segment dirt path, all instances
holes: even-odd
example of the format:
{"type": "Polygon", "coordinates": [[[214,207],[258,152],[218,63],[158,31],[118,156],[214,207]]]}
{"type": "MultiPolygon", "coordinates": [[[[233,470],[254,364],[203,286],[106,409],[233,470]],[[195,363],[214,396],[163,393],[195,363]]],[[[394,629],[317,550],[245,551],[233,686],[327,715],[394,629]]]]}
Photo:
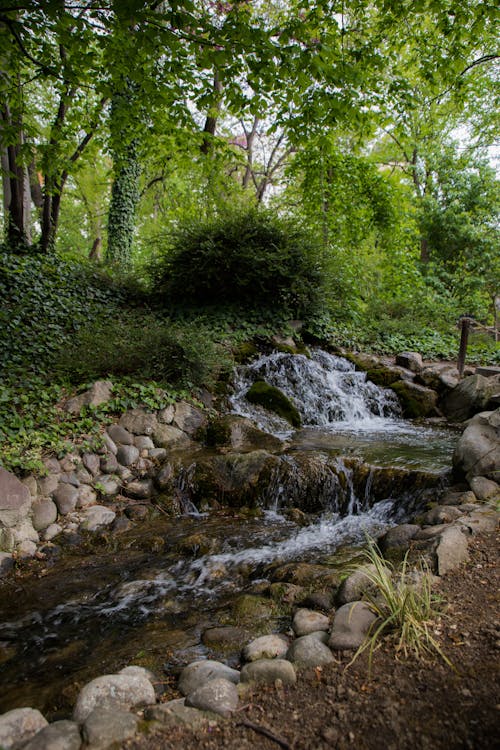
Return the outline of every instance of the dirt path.
{"type": "Polygon", "coordinates": [[[128,750],[180,750],[226,748],[233,750],[290,748],[294,750],[316,750],[331,748],[342,750],[459,750],[492,750],[500,745],[500,679],[498,667],[500,650],[499,571],[498,534],[488,534],[470,540],[470,560],[460,570],[441,579],[439,591],[446,603],[446,611],[436,629],[436,635],[443,649],[457,667],[456,673],[437,658],[431,662],[395,660],[394,648],[388,643],[375,654],[372,681],[368,680],[366,659],[362,657],[347,669],[348,655],[332,666],[303,672],[296,687],[259,689],[233,717],[214,728],[194,731],[177,727],[152,733],[126,745],[128,750]],[[267,728],[275,738],[269,739],[250,725],[267,728]]]}

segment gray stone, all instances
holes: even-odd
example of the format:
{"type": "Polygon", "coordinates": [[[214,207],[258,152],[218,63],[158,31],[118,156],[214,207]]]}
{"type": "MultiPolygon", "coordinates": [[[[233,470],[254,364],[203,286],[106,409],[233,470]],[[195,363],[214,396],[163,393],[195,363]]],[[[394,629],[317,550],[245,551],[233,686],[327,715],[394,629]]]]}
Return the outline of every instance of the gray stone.
{"type": "Polygon", "coordinates": [[[245,664],[241,671],[241,683],[254,682],[260,684],[273,684],[276,680],[280,680],[284,685],[290,685],[295,684],[297,679],[295,669],[291,662],[285,659],[276,658],[274,659],[261,659],[245,664]]]}
{"type": "Polygon", "coordinates": [[[321,613],[311,610],[302,608],[297,610],[293,618],[292,627],[297,636],[305,636],[313,632],[320,631],[327,631],[330,626],[330,622],[329,617],[321,613]]]}
{"type": "Polygon", "coordinates": [[[85,468],[94,476],[100,473],[100,456],[96,454],[90,453],[85,453],[82,457],[82,462],[85,468]]]}
{"type": "Polygon", "coordinates": [[[234,683],[224,678],[216,678],[200,686],[186,697],[185,706],[192,707],[205,711],[211,711],[226,718],[237,708],[238,702],[238,689],[234,683]]]}
{"type": "Polygon", "coordinates": [[[148,680],[153,684],[158,681],[156,675],[150,670],[144,667],[137,665],[130,665],[120,670],[117,674],[132,675],[139,676],[148,680]]]}
{"type": "Polygon", "coordinates": [[[389,386],[397,394],[403,410],[403,415],[408,418],[413,418],[431,416],[436,413],[437,397],[437,393],[433,390],[424,386],[405,380],[400,381],[389,386]]]}
{"type": "Polygon", "coordinates": [[[5,713],[0,716],[0,747],[3,750],[9,750],[19,747],[24,743],[28,741],[38,732],[48,725],[47,721],[39,711],[32,708],[27,707],[14,709],[5,713]]]}
{"type": "Polygon", "coordinates": [[[474,476],[480,476],[495,481],[500,481],[500,408],[492,412],[485,412],[477,415],[471,419],[458,442],[453,457],[453,465],[456,472],[464,474],[470,482],[474,476]]]}
{"type": "Polygon", "coordinates": [[[468,503],[474,503],[476,499],[475,494],[471,491],[457,491],[452,489],[447,491],[440,500],[440,505],[459,506],[468,503]]]}
{"type": "Polygon", "coordinates": [[[459,382],[459,377],[458,370],[452,365],[445,363],[438,363],[440,364],[429,365],[423,368],[418,374],[418,381],[422,383],[426,386],[432,388],[440,393],[447,391],[455,387],[459,382]]]}
{"type": "Polygon", "coordinates": [[[78,489],[68,484],[59,484],[53,495],[54,500],[61,515],[66,515],[75,510],[79,492],[78,489]]]}
{"type": "Polygon", "coordinates": [[[148,454],[151,459],[155,461],[160,461],[165,458],[166,458],[167,454],[167,450],[164,448],[155,448],[148,451],[148,454]]]}
{"type": "Polygon", "coordinates": [[[79,723],[83,723],[93,710],[97,707],[103,707],[115,704],[126,709],[138,708],[156,703],[155,691],[150,681],[144,677],[135,675],[112,674],[114,675],[104,675],[93,680],[80,691],[73,713],[74,720],[79,723]]]}
{"type": "Polygon", "coordinates": [[[149,451],[150,450],[154,450],[155,448],[154,444],[151,438],[147,436],[139,435],[134,438],[134,445],[141,451],[145,450],[149,451]]]}
{"type": "Polygon", "coordinates": [[[0,552],[0,578],[7,574],[12,570],[14,565],[14,561],[12,555],[8,552],[0,552]]]}
{"type": "Polygon", "coordinates": [[[440,535],[444,531],[449,528],[451,528],[451,524],[436,524],[438,525],[429,526],[424,529],[422,529],[415,535],[414,540],[418,541],[430,539],[434,538],[440,535]]]}
{"type": "Polygon", "coordinates": [[[113,387],[113,384],[109,381],[96,381],[88,391],[73,398],[69,399],[64,408],[68,412],[72,414],[78,414],[84,406],[98,406],[110,400],[113,387]]]}
{"type": "Polygon", "coordinates": [[[329,644],[330,648],[337,650],[356,649],[361,646],[370,630],[377,617],[365,602],[360,601],[348,603],[344,605],[337,610],[334,617],[329,644]]]}
{"type": "Polygon", "coordinates": [[[420,520],[423,526],[448,524],[451,523],[462,515],[462,511],[458,508],[454,506],[439,505],[431,509],[421,516],[420,520]]]}
{"type": "Polygon", "coordinates": [[[60,461],[61,471],[66,474],[70,474],[74,472],[81,464],[81,460],[79,455],[75,453],[67,453],[60,461]]]}
{"type": "Polygon", "coordinates": [[[72,472],[65,472],[59,475],[59,481],[62,483],[66,483],[78,488],[80,486],[80,482],[75,472],[71,471],[72,472]]]}
{"type": "Polygon", "coordinates": [[[158,418],[159,422],[170,425],[173,421],[175,412],[175,404],[171,404],[158,412],[158,418]]]}
{"type": "Polygon", "coordinates": [[[92,711],[86,718],[83,724],[82,733],[86,743],[86,747],[93,750],[105,750],[113,746],[122,746],[122,743],[134,736],[137,730],[138,721],[138,717],[123,709],[116,707],[96,707],[92,711]]]}
{"type": "Polygon", "coordinates": [[[82,744],[82,740],[78,725],[74,722],[66,720],[61,720],[48,725],[39,731],[27,744],[23,746],[22,750],[80,750],[82,744]]]}
{"type": "Polygon", "coordinates": [[[94,486],[102,495],[107,496],[112,496],[117,494],[120,488],[120,483],[117,477],[110,475],[101,475],[95,478],[94,486]]]}
{"type": "Polygon", "coordinates": [[[462,563],[468,559],[468,546],[466,537],[459,528],[454,527],[444,530],[436,549],[437,565],[437,572],[440,577],[450,571],[457,569],[462,563]]]}
{"type": "Polygon", "coordinates": [[[175,475],[175,473],[173,465],[169,463],[165,463],[160,470],[155,478],[155,482],[159,489],[168,489],[171,485],[175,475]]]}
{"type": "Polygon", "coordinates": [[[139,457],[139,450],[133,445],[119,445],[117,452],[116,457],[119,463],[127,467],[135,463],[139,457]]]}
{"type": "Polygon", "coordinates": [[[27,517],[31,508],[31,495],[29,489],[13,474],[0,467],[0,525],[8,527],[14,527],[27,517]]]}
{"type": "Polygon", "coordinates": [[[492,508],[481,508],[457,520],[457,524],[469,533],[473,535],[490,532],[494,532],[497,530],[500,516],[500,514],[492,508]]]}
{"type": "Polygon", "coordinates": [[[100,472],[104,474],[113,474],[117,472],[119,465],[117,458],[113,453],[109,453],[102,457],[100,461],[100,472]]]}
{"type": "Polygon", "coordinates": [[[478,500],[485,502],[499,498],[500,498],[500,487],[496,482],[481,476],[476,476],[471,479],[470,484],[471,488],[478,500]]]}
{"type": "Polygon", "coordinates": [[[360,567],[345,579],[342,582],[336,594],[336,601],[337,605],[341,606],[348,603],[361,600],[365,594],[374,590],[375,586],[373,582],[373,576],[377,570],[375,564],[368,564],[360,567]]]}
{"type": "Polygon", "coordinates": [[[77,470],[76,475],[80,485],[88,485],[92,483],[93,479],[93,476],[86,468],[82,467],[77,470]]]}
{"type": "Polygon", "coordinates": [[[175,405],[174,425],[184,432],[191,436],[194,436],[196,432],[206,426],[207,422],[207,418],[204,412],[200,409],[184,401],[181,401],[175,405]]]}
{"type": "Polygon", "coordinates": [[[423,364],[422,356],[416,352],[402,352],[396,356],[396,365],[402,367],[411,371],[415,373],[419,372],[422,368],[423,364]]]}
{"type": "Polygon", "coordinates": [[[97,498],[97,494],[89,485],[84,485],[79,488],[78,492],[78,496],[76,504],[76,508],[79,509],[87,507],[95,503],[97,498]]]}
{"type": "Polygon", "coordinates": [[[173,426],[160,423],[153,433],[153,439],[156,446],[168,449],[187,447],[190,443],[190,439],[183,431],[173,426]]]}
{"type": "Polygon", "coordinates": [[[43,533],[42,537],[44,541],[49,541],[51,540],[60,534],[62,530],[62,525],[55,523],[49,526],[43,533]]]}
{"type": "Polygon", "coordinates": [[[22,484],[26,486],[28,489],[32,498],[36,498],[38,494],[38,489],[37,482],[34,476],[30,475],[21,480],[22,484]]]}
{"type": "Polygon", "coordinates": [[[154,486],[151,479],[143,479],[129,482],[124,489],[127,495],[137,499],[148,499],[154,494],[154,486]]]}
{"type": "Polygon", "coordinates": [[[117,446],[122,445],[134,445],[134,436],[126,429],[120,424],[112,424],[107,428],[107,432],[113,441],[117,446]]]}
{"type": "Polygon", "coordinates": [[[14,548],[16,540],[13,533],[11,529],[4,527],[0,527],[0,551],[11,553],[14,548]]]}
{"type": "Polygon", "coordinates": [[[37,551],[37,545],[34,541],[28,540],[22,540],[16,547],[16,554],[19,559],[26,559],[34,557],[37,551]]]}
{"type": "Polygon", "coordinates": [[[87,531],[94,531],[103,526],[110,525],[114,520],[117,514],[112,510],[104,506],[96,505],[90,507],[83,511],[82,515],[84,519],[81,524],[80,529],[87,531]]]}
{"type": "Polygon", "coordinates": [[[314,634],[310,633],[296,639],[291,645],[287,654],[287,659],[299,667],[305,668],[321,666],[334,662],[334,658],[329,648],[314,634]]]}
{"type": "Polygon", "coordinates": [[[104,447],[103,453],[107,451],[115,455],[116,455],[117,451],[117,446],[108,433],[104,433],[102,436],[104,447]]]}
{"type": "Polygon", "coordinates": [[[464,378],[444,399],[441,404],[441,408],[446,417],[451,420],[459,422],[467,420],[474,415],[487,409],[492,396],[500,391],[500,376],[487,377],[477,374],[464,378]]]}
{"type": "Polygon", "coordinates": [[[242,652],[243,659],[247,662],[251,662],[262,659],[284,658],[288,650],[289,644],[288,640],[285,636],[278,634],[260,636],[245,646],[242,652]]]}
{"type": "Polygon", "coordinates": [[[30,519],[25,519],[15,527],[11,529],[15,543],[21,543],[25,541],[29,541],[37,543],[39,541],[39,537],[38,533],[34,528],[32,524],[30,519]]]}
{"type": "Polygon", "coordinates": [[[212,679],[222,678],[238,684],[240,677],[240,673],[236,670],[231,668],[220,662],[212,660],[204,660],[191,663],[184,668],[180,676],[178,688],[183,695],[187,696],[199,687],[212,679]]]}
{"type": "Polygon", "coordinates": [[[379,545],[382,552],[384,552],[392,548],[397,548],[408,549],[411,540],[420,529],[420,525],[416,524],[402,524],[388,530],[379,541],[379,545]]]}
{"type": "Polygon", "coordinates": [[[149,436],[153,434],[158,424],[158,419],[156,415],[143,409],[137,408],[139,409],[132,409],[121,416],[119,424],[131,433],[135,435],[144,435],[149,436]]]}
{"type": "Polygon", "coordinates": [[[196,708],[185,706],[185,698],[170,700],[169,702],[150,707],[145,710],[145,720],[158,722],[164,725],[177,725],[190,727],[194,729],[202,726],[207,723],[214,725],[217,723],[218,715],[212,712],[202,711],[196,708]]]}
{"type": "Polygon", "coordinates": [[[57,520],[58,511],[55,503],[49,498],[41,498],[35,501],[32,506],[32,519],[33,527],[38,531],[45,529],[57,520]]]}
{"type": "Polygon", "coordinates": [[[54,473],[37,479],[38,494],[43,496],[47,496],[52,494],[57,488],[59,484],[60,473],[54,473]]]}

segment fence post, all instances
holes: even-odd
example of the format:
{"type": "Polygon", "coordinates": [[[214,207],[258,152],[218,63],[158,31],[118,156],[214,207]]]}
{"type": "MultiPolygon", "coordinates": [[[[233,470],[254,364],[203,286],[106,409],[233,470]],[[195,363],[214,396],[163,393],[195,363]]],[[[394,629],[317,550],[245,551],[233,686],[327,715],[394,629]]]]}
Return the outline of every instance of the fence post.
{"type": "Polygon", "coordinates": [[[468,340],[468,336],[470,327],[471,319],[467,317],[463,317],[460,322],[461,324],[461,334],[460,343],[457,366],[458,371],[460,380],[462,379],[464,370],[467,348],[468,340]]]}

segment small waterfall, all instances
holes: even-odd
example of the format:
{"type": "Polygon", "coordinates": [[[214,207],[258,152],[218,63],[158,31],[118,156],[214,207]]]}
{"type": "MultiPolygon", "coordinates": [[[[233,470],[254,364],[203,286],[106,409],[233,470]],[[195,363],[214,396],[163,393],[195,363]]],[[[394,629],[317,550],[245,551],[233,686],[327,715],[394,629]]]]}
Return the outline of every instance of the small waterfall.
{"type": "Polygon", "coordinates": [[[290,398],[300,412],[304,425],[319,426],[325,428],[342,426],[351,429],[379,429],[389,420],[393,420],[401,416],[398,400],[391,390],[381,388],[366,380],[366,374],[355,370],[354,366],[347,360],[320,350],[314,350],[310,356],[275,353],[261,357],[250,365],[238,369],[235,382],[235,393],[231,399],[232,411],[250,418],[262,428],[278,434],[290,432],[290,426],[279,417],[247,402],[245,394],[254,382],[260,379],[278,388],[290,398]]]}

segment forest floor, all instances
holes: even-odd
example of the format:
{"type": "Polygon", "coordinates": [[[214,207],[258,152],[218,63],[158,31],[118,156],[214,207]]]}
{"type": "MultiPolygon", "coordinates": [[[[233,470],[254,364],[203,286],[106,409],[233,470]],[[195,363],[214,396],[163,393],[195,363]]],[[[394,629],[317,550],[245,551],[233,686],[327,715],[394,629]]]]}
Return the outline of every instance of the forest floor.
{"type": "Polygon", "coordinates": [[[211,750],[215,748],[275,750],[279,747],[292,750],[318,750],[329,748],[341,750],[399,750],[406,747],[415,750],[489,750],[497,747],[500,736],[500,675],[498,669],[500,650],[499,571],[498,533],[469,538],[470,559],[460,569],[441,578],[437,589],[443,601],[443,614],[433,632],[443,650],[456,667],[454,671],[437,656],[431,660],[397,659],[394,645],[388,641],[375,653],[370,680],[365,653],[348,667],[352,654],[343,654],[335,664],[302,672],[295,686],[260,688],[255,690],[232,717],[213,726],[195,730],[177,726],[154,731],[126,744],[127,750],[193,750],[211,750]]]}

